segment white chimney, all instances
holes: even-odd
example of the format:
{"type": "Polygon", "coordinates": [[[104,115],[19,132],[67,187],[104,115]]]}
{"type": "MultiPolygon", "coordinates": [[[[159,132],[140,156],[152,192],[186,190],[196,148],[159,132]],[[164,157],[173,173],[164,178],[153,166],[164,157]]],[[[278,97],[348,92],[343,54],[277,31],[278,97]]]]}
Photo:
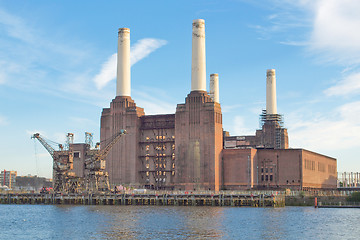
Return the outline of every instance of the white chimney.
{"type": "Polygon", "coordinates": [[[211,74],[210,77],[210,96],[213,101],[219,103],[219,81],[218,74],[211,74]]]}
{"type": "Polygon", "coordinates": [[[131,75],[130,70],[130,29],[128,28],[119,28],[118,35],[118,42],[117,65],[117,87],[116,96],[131,96],[131,84],[130,79],[131,75]]]}
{"type": "Polygon", "coordinates": [[[192,29],[192,64],[191,87],[191,91],[206,91],[206,67],[205,44],[205,21],[202,19],[193,20],[192,29]]]}
{"type": "Polygon", "coordinates": [[[269,69],[267,70],[266,90],[266,113],[269,114],[277,114],[276,92],[276,84],[275,69],[269,69]]]}

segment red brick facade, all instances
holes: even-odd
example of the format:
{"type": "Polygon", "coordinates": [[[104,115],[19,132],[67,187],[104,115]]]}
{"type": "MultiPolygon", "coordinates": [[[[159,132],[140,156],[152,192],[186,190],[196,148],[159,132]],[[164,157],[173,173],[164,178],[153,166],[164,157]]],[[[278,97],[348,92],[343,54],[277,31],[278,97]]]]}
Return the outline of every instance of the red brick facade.
{"type": "Polygon", "coordinates": [[[192,91],[186,98],[185,104],[178,104],[175,116],[175,133],[176,139],[175,143],[176,149],[176,165],[175,184],[178,189],[194,190],[202,189],[218,191],[221,187],[221,154],[223,141],[222,124],[222,116],[220,104],[212,101],[206,91],[192,91]]]}
{"type": "Polygon", "coordinates": [[[337,182],[337,170],[336,159],[302,149],[223,149],[224,185],[224,189],[248,189],[252,188],[265,189],[282,189],[286,188],[297,189],[335,189],[337,182]]]}
{"type": "Polygon", "coordinates": [[[124,184],[138,186],[140,185],[140,180],[139,169],[141,169],[141,163],[138,158],[140,150],[139,139],[140,141],[140,123],[141,125],[140,117],[144,115],[144,110],[136,106],[135,102],[129,97],[116,97],[111,103],[109,108],[105,108],[102,113],[100,134],[101,144],[106,145],[107,140],[110,140],[113,135],[114,135],[122,129],[126,129],[127,134],[116,143],[109,154],[106,159],[106,170],[108,173],[111,184],[124,184]]]}

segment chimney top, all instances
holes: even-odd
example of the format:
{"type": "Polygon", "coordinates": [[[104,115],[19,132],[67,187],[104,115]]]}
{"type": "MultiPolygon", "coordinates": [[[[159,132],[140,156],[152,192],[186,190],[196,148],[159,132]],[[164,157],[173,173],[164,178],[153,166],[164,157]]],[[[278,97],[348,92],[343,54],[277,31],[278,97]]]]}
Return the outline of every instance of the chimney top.
{"type": "Polygon", "coordinates": [[[193,20],[193,23],[205,23],[205,20],[203,19],[197,19],[193,20]]]}
{"type": "Polygon", "coordinates": [[[119,28],[118,31],[119,35],[121,33],[126,33],[124,32],[129,33],[130,33],[130,29],[128,28],[119,28]]]}
{"type": "Polygon", "coordinates": [[[267,76],[275,75],[275,69],[267,69],[267,76]]]}

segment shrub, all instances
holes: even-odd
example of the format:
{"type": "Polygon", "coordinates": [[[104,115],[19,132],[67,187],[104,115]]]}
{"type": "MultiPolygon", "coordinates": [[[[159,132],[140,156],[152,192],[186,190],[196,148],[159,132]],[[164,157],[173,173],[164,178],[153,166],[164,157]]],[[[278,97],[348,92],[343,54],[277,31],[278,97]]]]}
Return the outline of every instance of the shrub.
{"type": "Polygon", "coordinates": [[[350,195],[352,196],[350,196],[345,199],[349,202],[360,202],[360,192],[354,192],[350,195]]]}

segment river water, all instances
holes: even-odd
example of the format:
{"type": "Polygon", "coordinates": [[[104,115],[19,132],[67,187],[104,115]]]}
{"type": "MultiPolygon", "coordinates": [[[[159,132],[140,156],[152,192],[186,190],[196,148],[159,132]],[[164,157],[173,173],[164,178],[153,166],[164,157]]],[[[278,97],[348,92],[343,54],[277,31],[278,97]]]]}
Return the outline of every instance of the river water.
{"type": "Polygon", "coordinates": [[[167,207],[161,206],[69,206],[47,205],[0,205],[0,239],[328,239],[360,239],[360,209],[316,209],[311,207],[259,208],[235,207],[183,207],[171,206],[167,207]]]}

